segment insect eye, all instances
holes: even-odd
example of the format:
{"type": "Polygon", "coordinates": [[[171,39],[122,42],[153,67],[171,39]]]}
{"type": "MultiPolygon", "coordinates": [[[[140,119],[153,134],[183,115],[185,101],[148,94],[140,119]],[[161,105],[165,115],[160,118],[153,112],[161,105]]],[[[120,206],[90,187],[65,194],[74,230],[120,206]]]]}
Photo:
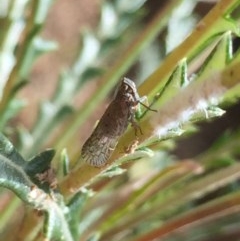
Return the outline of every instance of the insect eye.
{"type": "Polygon", "coordinates": [[[125,85],[123,86],[124,92],[128,92],[129,86],[127,85],[125,85]]]}
{"type": "Polygon", "coordinates": [[[131,94],[133,94],[133,92],[132,88],[131,88],[128,86],[127,92],[131,94]]]}

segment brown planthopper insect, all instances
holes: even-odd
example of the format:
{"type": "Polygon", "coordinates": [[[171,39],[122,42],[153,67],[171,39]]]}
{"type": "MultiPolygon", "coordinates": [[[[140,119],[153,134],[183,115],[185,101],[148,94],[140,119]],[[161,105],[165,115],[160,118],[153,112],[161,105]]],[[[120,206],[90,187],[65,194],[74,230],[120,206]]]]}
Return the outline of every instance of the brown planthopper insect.
{"type": "Polygon", "coordinates": [[[129,123],[130,122],[135,130],[135,134],[137,134],[138,129],[142,135],[142,132],[140,127],[137,123],[135,119],[135,113],[139,104],[141,104],[148,109],[154,111],[147,106],[141,102],[141,99],[138,94],[135,83],[128,78],[124,78],[121,84],[118,89],[114,100],[110,104],[103,115],[96,127],[91,135],[84,144],[82,148],[81,155],[84,161],[88,164],[95,167],[100,167],[104,166],[111,155],[117,144],[120,137],[124,132],[126,130],[129,123]]]}

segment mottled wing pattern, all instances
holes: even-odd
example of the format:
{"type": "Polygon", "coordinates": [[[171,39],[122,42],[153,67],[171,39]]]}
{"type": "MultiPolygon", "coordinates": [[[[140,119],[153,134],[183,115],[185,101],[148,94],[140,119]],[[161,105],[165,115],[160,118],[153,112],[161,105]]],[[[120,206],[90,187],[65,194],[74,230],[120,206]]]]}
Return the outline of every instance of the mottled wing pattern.
{"type": "Polygon", "coordinates": [[[103,134],[103,132],[100,136],[97,132],[93,132],[93,133],[83,146],[81,155],[82,155],[83,160],[88,164],[92,166],[99,167],[104,166],[111,155],[117,144],[118,140],[118,138],[109,137],[103,134]]]}
{"type": "Polygon", "coordinates": [[[111,155],[117,144],[119,137],[123,134],[127,127],[129,122],[131,122],[134,128],[139,128],[134,119],[134,115],[139,101],[139,97],[134,82],[126,78],[124,78],[119,88],[116,96],[107,109],[92,134],[82,147],[82,151],[81,155],[84,161],[88,164],[92,166],[99,167],[104,166],[111,155]]]}

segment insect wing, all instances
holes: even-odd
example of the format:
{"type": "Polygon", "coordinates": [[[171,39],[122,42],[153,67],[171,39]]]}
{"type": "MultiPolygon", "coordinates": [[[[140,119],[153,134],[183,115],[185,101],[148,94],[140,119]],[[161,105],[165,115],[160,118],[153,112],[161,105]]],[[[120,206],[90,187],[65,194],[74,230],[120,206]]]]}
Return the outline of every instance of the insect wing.
{"type": "Polygon", "coordinates": [[[118,138],[110,138],[104,135],[93,135],[96,133],[92,133],[94,134],[87,140],[82,149],[82,157],[85,162],[90,165],[95,167],[99,167],[104,166],[111,155],[117,144],[118,140],[118,138]]]}
{"type": "Polygon", "coordinates": [[[121,84],[118,89],[114,100],[110,104],[100,120],[97,126],[94,130],[92,134],[83,146],[81,155],[84,161],[88,164],[92,166],[99,167],[104,166],[111,155],[117,144],[119,137],[123,134],[127,127],[129,122],[131,123],[135,130],[136,135],[138,129],[142,133],[141,129],[138,125],[135,120],[135,114],[139,103],[141,103],[136,87],[134,82],[129,79],[124,78],[121,84]]]}

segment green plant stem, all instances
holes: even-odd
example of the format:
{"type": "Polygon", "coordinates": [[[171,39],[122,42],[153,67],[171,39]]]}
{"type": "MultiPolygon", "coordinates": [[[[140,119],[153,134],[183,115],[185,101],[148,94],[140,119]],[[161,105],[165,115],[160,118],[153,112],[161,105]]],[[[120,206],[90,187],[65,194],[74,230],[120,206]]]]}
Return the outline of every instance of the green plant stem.
{"type": "Polygon", "coordinates": [[[151,203],[152,199],[157,199],[162,201],[167,198],[167,189],[171,190],[170,189],[187,180],[192,177],[193,177],[195,170],[199,168],[199,165],[192,163],[186,162],[182,162],[164,169],[163,171],[159,172],[146,182],[143,186],[138,189],[134,189],[135,185],[133,183],[133,188],[128,184],[123,187],[124,191],[124,195],[122,199],[121,194],[121,190],[115,191],[112,192],[112,196],[108,198],[109,202],[108,206],[110,210],[103,214],[101,219],[92,224],[94,230],[104,230],[104,229],[115,225],[120,220],[127,216],[133,210],[147,202],[151,203]],[[118,201],[112,203],[111,199],[115,199],[118,201]],[[130,189],[128,195],[126,193],[126,189],[130,189]],[[157,194],[160,193],[160,195],[157,194]]]}
{"type": "Polygon", "coordinates": [[[7,226],[15,213],[17,208],[19,208],[19,207],[22,203],[20,199],[16,197],[12,197],[8,203],[7,209],[6,207],[5,210],[1,213],[0,222],[0,230],[3,230],[4,227],[6,227],[6,224],[7,226]]]}
{"type": "MultiPolygon", "coordinates": [[[[87,165],[83,165],[82,167],[75,170],[65,179],[60,183],[60,188],[62,192],[65,195],[73,194],[74,189],[78,190],[80,187],[85,185],[96,176],[105,170],[107,167],[100,169],[93,168],[87,165]]],[[[240,75],[239,60],[238,55],[223,71],[219,73],[219,80],[218,78],[215,84],[216,88],[217,89],[221,90],[221,95],[224,95],[225,92],[231,88],[233,88],[239,84],[239,80],[238,76],[240,75]]],[[[109,166],[123,155],[121,153],[127,143],[131,143],[135,138],[134,131],[129,129],[129,131],[124,134],[120,140],[116,148],[111,157],[108,161],[109,166]]],[[[147,140],[154,138],[155,132],[156,127],[157,129],[157,122],[153,127],[151,120],[151,116],[146,117],[140,124],[144,135],[140,136],[139,141],[140,144],[147,140]]],[[[200,89],[198,95],[207,101],[211,94],[210,90],[206,95],[205,89],[200,89]]],[[[181,93],[174,99],[174,103],[170,103],[173,105],[181,101],[183,97],[182,97],[181,93]]],[[[158,113],[154,113],[154,117],[156,121],[161,120],[161,109],[158,113]]],[[[184,106],[184,108],[191,108],[191,94],[185,97],[190,99],[186,102],[188,106],[184,106]]],[[[206,82],[212,82],[212,78],[208,78],[199,84],[204,87],[206,82]]],[[[200,83],[193,83],[189,88],[200,83]]],[[[175,113],[176,111],[173,107],[171,110],[175,113]]],[[[176,117],[177,116],[173,115],[174,120],[176,121],[176,117]]],[[[165,105],[165,109],[169,109],[169,107],[165,105]]],[[[168,119],[170,114],[168,111],[168,119]]],[[[220,98],[221,96],[217,97],[220,98]]]]}
{"type": "MultiPolygon", "coordinates": [[[[3,95],[0,104],[0,116],[4,116],[5,112],[8,110],[9,104],[12,99],[16,93],[17,88],[15,90],[16,85],[25,80],[22,79],[21,72],[22,67],[25,61],[26,55],[30,48],[32,48],[32,43],[34,39],[42,28],[43,22],[46,19],[42,16],[46,14],[45,10],[42,5],[47,3],[42,0],[36,0],[31,2],[31,6],[29,6],[29,10],[30,14],[25,27],[22,34],[23,38],[21,44],[17,47],[19,47],[15,58],[17,61],[11,72],[8,80],[4,88],[3,95]]],[[[0,129],[3,129],[3,122],[0,122],[0,129]]],[[[51,1],[53,0],[48,0],[51,1]]]]}
{"type": "Polygon", "coordinates": [[[210,202],[186,213],[177,218],[173,218],[158,228],[138,238],[132,239],[135,241],[141,241],[158,239],[166,235],[170,234],[178,229],[182,228],[185,229],[189,229],[193,228],[196,224],[199,226],[210,221],[216,222],[220,217],[224,218],[224,217],[235,214],[239,211],[240,193],[239,192],[231,194],[219,199],[210,202]]]}
{"type": "Polygon", "coordinates": [[[43,240],[42,228],[43,224],[43,220],[42,218],[38,218],[36,217],[36,213],[34,213],[34,210],[28,210],[28,213],[26,214],[20,229],[18,231],[17,235],[18,240],[31,241],[35,241],[37,237],[41,237],[43,240]]]}
{"type": "Polygon", "coordinates": [[[61,133],[61,136],[56,138],[55,143],[56,148],[59,150],[66,146],[70,139],[76,132],[79,128],[87,119],[93,111],[106,96],[119,80],[120,76],[122,76],[136,60],[141,51],[148,45],[153,41],[153,40],[166,25],[172,12],[176,5],[181,3],[182,0],[176,1],[169,1],[167,5],[164,10],[160,11],[148,25],[145,29],[141,35],[136,38],[129,47],[114,65],[107,74],[103,76],[101,83],[101,87],[97,89],[93,95],[94,97],[85,105],[70,119],[61,133]]]}
{"type": "MultiPolygon", "coordinates": [[[[26,26],[23,34],[24,38],[22,46],[19,49],[16,56],[17,62],[10,74],[9,79],[6,84],[4,90],[0,105],[0,116],[4,115],[4,113],[7,109],[9,103],[12,98],[13,90],[14,85],[17,83],[19,77],[19,73],[22,65],[23,64],[25,55],[29,47],[33,37],[31,33],[33,29],[34,23],[34,17],[36,13],[37,9],[38,1],[33,1],[32,4],[30,17],[26,26]]],[[[1,130],[3,127],[2,125],[1,130]]]]}
{"type": "MultiPolygon", "coordinates": [[[[10,2],[8,12],[3,24],[3,29],[1,29],[0,52],[1,50],[1,62],[0,69],[1,73],[0,90],[1,99],[3,94],[7,95],[7,93],[4,93],[4,86],[6,89],[7,79],[9,74],[11,74],[11,70],[13,69],[14,60],[12,59],[14,58],[13,53],[19,41],[20,37],[20,31],[18,32],[15,31],[16,26],[18,26],[18,29],[22,29],[25,25],[25,23],[20,24],[21,21],[22,23],[22,17],[24,14],[25,9],[28,2],[26,1],[19,1],[15,0],[17,1],[7,1],[10,2]],[[7,64],[8,61],[4,60],[4,58],[5,58],[9,59],[11,64],[7,64]]],[[[0,104],[0,109],[4,109],[5,106],[1,103],[0,104]]]]}
{"type": "Polygon", "coordinates": [[[11,29],[11,28],[16,20],[13,16],[10,15],[11,12],[13,8],[14,4],[14,2],[12,1],[10,1],[8,9],[8,11],[4,20],[3,25],[3,31],[0,32],[0,48],[1,52],[7,52],[11,49],[9,49],[9,45],[7,44],[7,40],[9,37],[9,33],[11,29]]]}
{"type": "MultiPolygon", "coordinates": [[[[21,152],[27,157],[34,155],[39,148],[45,143],[48,137],[60,122],[65,117],[63,113],[68,114],[70,110],[69,106],[73,99],[85,80],[84,73],[89,71],[92,72],[91,68],[94,66],[98,66],[96,72],[100,72],[95,75],[100,75],[102,71],[102,65],[99,66],[99,59],[105,59],[106,55],[110,53],[109,49],[113,49],[113,46],[106,47],[112,39],[111,37],[112,33],[111,28],[103,30],[102,28],[103,24],[100,19],[100,26],[96,29],[94,34],[90,31],[83,32],[81,40],[82,40],[82,46],[72,66],[64,74],[60,76],[56,90],[53,95],[51,100],[44,102],[41,106],[37,120],[31,132],[32,143],[27,145],[20,143],[22,146],[21,152]],[[94,45],[94,48],[90,55],[87,53],[94,45]]],[[[134,8],[135,10],[141,7],[141,6],[145,0],[141,0],[139,6],[134,6],[128,5],[127,8],[121,10],[117,3],[103,3],[101,13],[104,20],[108,7],[116,17],[116,21],[115,25],[120,27],[119,31],[115,37],[119,40],[119,36],[124,35],[126,31],[137,17],[138,14],[130,16],[130,18],[126,17],[126,12],[127,14],[134,8]]],[[[114,41],[116,46],[118,41],[114,41]]]]}
{"type": "Polygon", "coordinates": [[[239,0],[230,0],[228,1],[222,0],[217,3],[209,13],[203,18],[188,38],[173,51],[168,55],[162,65],[154,71],[138,89],[140,95],[148,95],[149,100],[153,100],[155,95],[162,89],[168,79],[170,75],[177,65],[182,59],[187,58],[188,62],[192,60],[209,45],[209,43],[216,41],[218,38],[218,36],[221,36],[223,32],[228,31],[239,32],[236,28],[234,23],[229,20],[227,14],[231,13],[239,4],[239,0]]]}
{"type": "Polygon", "coordinates": [[[150,208],[145,210],[139,208],[138,212],[134,216],[130,214],[119,220],[119,224],[114,227],[108,227],[104,226],[106,229],[102,230],[105,234],[103,239],[108,240],[109,236],[117,234],[121,230],[123,230],[127,227],[133,227],[137,224],[143,220],[147,220],[155,215],[162,215],[172,208],[176,209],[187,203],[196,199],[202,197],[208,193],[218,189],[219,188],[238,179],[240,175],[239,171],[240,167],[239,163],[229,167],[222,170],[217,171],[214,173],[201,178],[201,179],[193,181],[186,186],[186,182],[183,187],[179,190],[171,195],[164,200],[159,202],[158,198],[154,203],[152,203],[150,208]],[[165,209],[161,209],[162,206],[165,209]]]}

